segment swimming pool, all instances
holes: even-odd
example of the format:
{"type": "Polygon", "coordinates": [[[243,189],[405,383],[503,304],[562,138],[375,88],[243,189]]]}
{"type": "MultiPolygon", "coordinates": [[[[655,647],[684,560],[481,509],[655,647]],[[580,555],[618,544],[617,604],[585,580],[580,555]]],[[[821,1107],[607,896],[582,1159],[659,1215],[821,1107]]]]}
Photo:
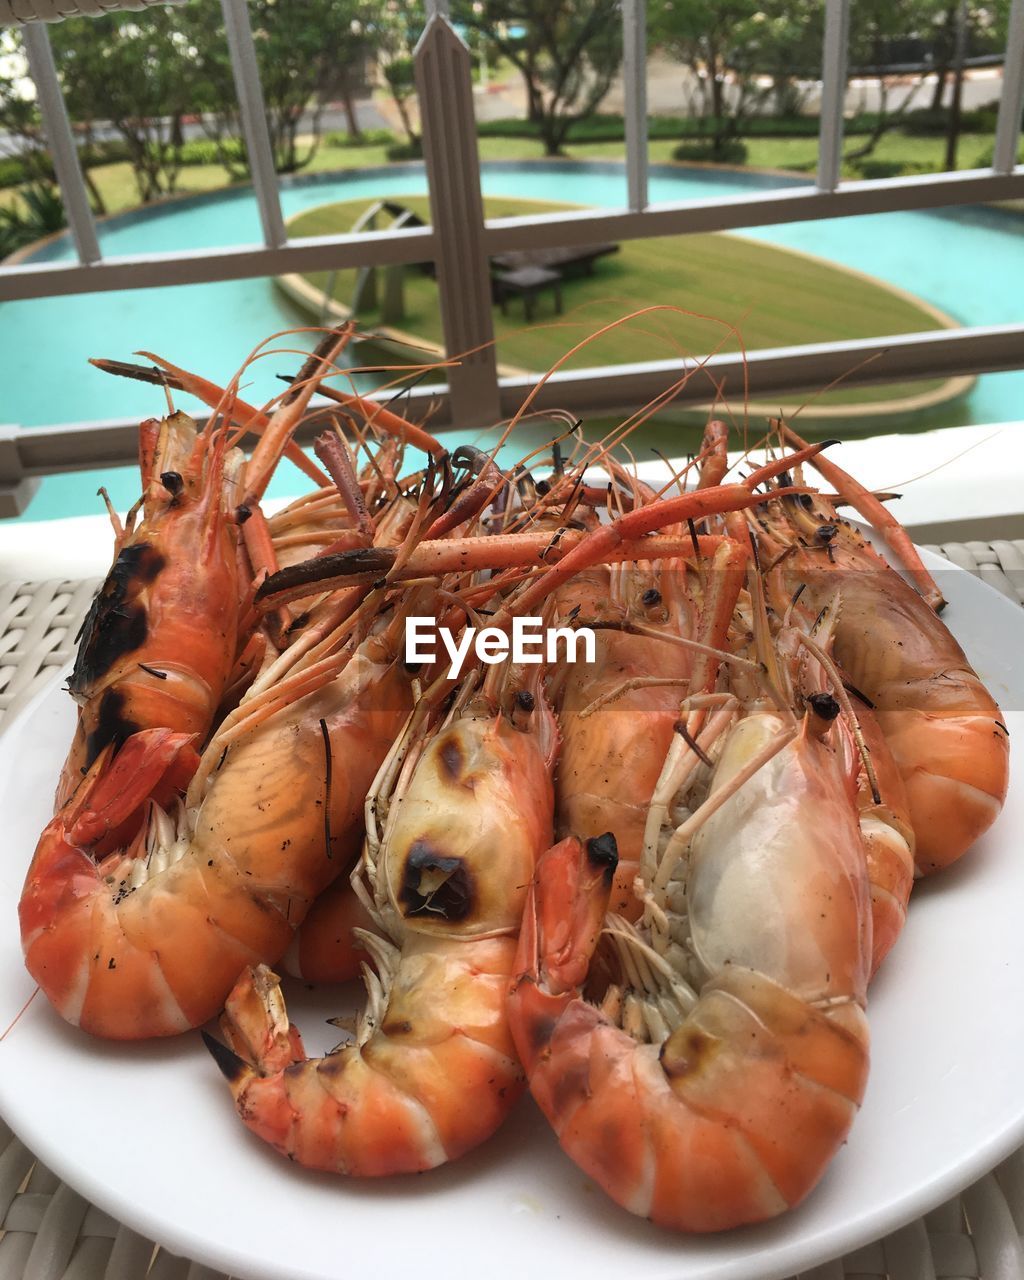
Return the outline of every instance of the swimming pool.
{"type": "MultiPolygon", "coordinates": [[[[265,279],[0,303],[0,342],[4,371],[0,420],[27,426],[157,413],[151,392],[94,371],[86,362],[94,354],[126,359],[141,346],[215,377],[225,377],[249,350],[270,333],[305,321],[265,279]]],[[[1024,288],[1024,218],[998,210],[972,207],[940,212],[892,213],[752,229],[743,233],[771,243],[801,249],[868,273],[917,294],[965,325],[1017,322],[1024,288]]],[[[192,249],[260,241],[258,211],[250,187],[178,200],[105,220],[99,228],[103,252],[112,255],[192,249]]],[[[540,162],[484,164],[484,192],[621,208],[626,199],[623,167],[614,163],[540,162]]],[[[425,193],[427,181],[421,164],[285,179],[280,188],[285,217],[333,200],[425,193]]],[[[109,483],[115,503],[126,506],[137,493],[137,478],[128,470],[49,478],[30,507],[29,520],[94,511],[96,484],[109,483]]],[[[662,165],[650,169],[651,202],[722,196],[789,183],[776,175],[688,170],[662,165]]],[[[1024,371],[980,378],[964,409],[964,423],[1019,418],[1024,400],[1024,371]]],[[[65,236],[35,254],[41,260],[66,260],[74,254],[65,236]]],[[[270,374],[255,376],[251,397],[273,394],[270,374]]]]}

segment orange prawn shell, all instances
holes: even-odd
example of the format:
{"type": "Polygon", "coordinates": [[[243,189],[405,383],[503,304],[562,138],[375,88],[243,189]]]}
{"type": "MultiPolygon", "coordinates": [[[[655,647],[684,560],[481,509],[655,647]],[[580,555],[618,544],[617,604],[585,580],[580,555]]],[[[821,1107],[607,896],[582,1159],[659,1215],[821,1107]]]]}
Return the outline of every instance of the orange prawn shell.
{"type": "Polygon", "coordinates": [[[242,968],[259,961],[273,963],[283,954],[316,894],[349,865],[361,839],[364,796],[412,701],[408,678],[396,663],[375,660],[360,650],[340,679],[299,701],[231,748],[199,808],[187,855],[138,888],[121,895],[87,853],[68,844],[61,814],[45,830],[29,871],[21,906],[26,965],[60,1014],[87,1032],[113,1039],[135,1039],[176,1034],[215,1016],[242,968]],[[333,767],[328,788],[326,745],[321,719],[330,743],[333,767]]]}
{"type": "Polygon", "coordinates": [[[834,522],[838,534],[827,556],[825,548],[796,547],[768,576],[778,607],[787,607],[795,584],[807,584],[797,606],[811,620],[839,590],[833,654],[852,684],[873,703],[876,718],[904,782],[915,839],[915,860],[919,873],[927,874],[959,858],[993,823],[1005,800],[1009,777],[1009,744],[999,708],[944,622],[915,590],[872,550],[858,530],[844,520],[834,522]]]}
{"type": "MultiPolygon", "coordinates": [[[[584,839],[610,831],[616,839],[620,859],[609,909],[634,917],[640,908],[632,887],[641,856],[647,812],[679,717],[679,706],[694,665],[692,652],[679,645],[619,630],[599,629],[596,633],[596,662],[578,664],[566,670],[559,705],[562,744],[556,779],[556,825],[559,835],[575,834],[584,839]],[[678,685],[633,689],[584,718],[578,714],[603,695],[616,692],[631,678],[654,675],[678,679],[678,685]]],[[[641,570],[641,586],[659,584],[661,600],[651,608],[642,607],[640,587],[630,609],[610,610],[606,603],[610,587],[608,570],[603,570],[603,581],[571,582],[559,591],[559,608],[563,613],[579,602],[583,618],[617,613],[623,622],[631,612],[671,634],[688,635],[694,630],[693,609],[685,589],[685,566],[679,560],[641,570]]]]}
{"type": "Polygon", "coordinates": [[[604,631],[598,635],[598,662],[589,668],[577,669],[569,679],[561,712],[563,743],[557,775],[557,826],[559,833],[579,832],[584,838],[610,830],[615,835],[621,860],[609,909],[631,915],[639,908],[631,887],[639,864],[647,813],[679,716],[679,706],[691,664],[686,650],[649,638],[604,631]],[[582,720],[577,713],[607,691],[614,691],[631,677],[652,674],[680,677],[679,686],[634,689],[582,720]]]}
{"type": "Polygon", "coordinates": [[[143,424],[143,477],[147,484],[143,521],[119,543],[116,558],[87,617],[68,688],[80,706],[76,735],[57,789],[57,807],[73,793],[83,773],[108,742],[120,746],[133,731],[163,727],[205,738],[237,656],[240,583],[237,550],[237,526],[228,507],[241,461],[238,451],[209,457],[209,447],[186,414],[177,413],[159,423],[143,424]],[[157,443],[148,458],[147,427],[159,436],[159,464],[171,489],[147,473],[147,465],[156,465],[157,443]]]}
{"type": "MultiPolygon", "coordinates": [[[[292,1027],[295,1066],[261,1076],[240,1064],[231,1088],[246,1126],[282,1153],[307,1167],[364,1178],[423,1171],[461,1156],[497,1128],[520,1093],[524,1082],[504,1013],[504,996],[510,978],[516,944],[514,938],[432,939],[414,937],[407,940],[383,1022],[360,1049],[350,1045],[320,1060],[305,1059],[300,1038],[292,1027]]],[[[222,1026],[229,1041],[237,1046],[236,1031],[250,976],[246,972],[229,999],[222,1026]]]]}
{"type": "MultiPolygon", "coordinates": [[[[678,1231],[715,1231],[769,1219],[805,1197],[845,1139],[865,1090],[869,1040],[862,1007],[870,952],[870,917],[849,772],[842,756],[805,729],[708,818],[693,842],[686,886],[693,959],[705,975],[696,1004],[660,1045],[639,1043],[581,996],[583,967],[565,961],[592,956],[610,889],[610,876],[602,886],[577,841],[566,840],[542,858],[525,913],[510,1000],[510,1022],[534,1096],[568,1154],[624,1208],[678,1231]]],[[[773,716],[758,715],[731,730],[712,786],[738,772],[779,726],[773,716]]]]}
{"type": "Polygon", "coordinates": [[[517,932],[538,853],[551,843],[553,796],[550,770],[536,733],[514,727],[503,714],[491,716],[462,716],[432,739],[417,762],[413,779],[399,800],[400,810],[388,833],[384,859],[389,899],[408,930],[424,933],[449,933],[454,928],[463,938],[517,932]],[[448,877],[439,893],[430,891],[441,876],[448,877]]]}

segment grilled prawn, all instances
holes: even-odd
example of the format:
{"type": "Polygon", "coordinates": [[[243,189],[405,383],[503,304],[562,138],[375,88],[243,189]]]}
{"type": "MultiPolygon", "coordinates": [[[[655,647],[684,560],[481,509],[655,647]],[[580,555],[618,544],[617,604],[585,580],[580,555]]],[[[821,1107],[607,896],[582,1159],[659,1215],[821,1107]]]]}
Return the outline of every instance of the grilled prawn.
{"type": "Polygon", "coordinates": [[[425,1170],[456,1158],[488,1137],[503,1120],[522,1087],[522,1075],[509,1033],[505,1000],[525,893],[537,858],[551,840],[554,728],[534,669],[532,682],[513,674],[498,694],[491,680],[478,690],[474,676],[465,684],[453,712],[424,743],[420,716],[414,714],[367,800],[368,838],[356,879],[375,928],[357,934],[375,964],[365,969],[368,999],[353,1040],[322,1059],[307,1059],[298,1030],[289,1025],[277,978],[263,966],[245,971],[231,995],[221,1024],[230,1048],[207,1038],[246,1125],[285,1155],[307,1166],[361,1177],[425,1170]]]}

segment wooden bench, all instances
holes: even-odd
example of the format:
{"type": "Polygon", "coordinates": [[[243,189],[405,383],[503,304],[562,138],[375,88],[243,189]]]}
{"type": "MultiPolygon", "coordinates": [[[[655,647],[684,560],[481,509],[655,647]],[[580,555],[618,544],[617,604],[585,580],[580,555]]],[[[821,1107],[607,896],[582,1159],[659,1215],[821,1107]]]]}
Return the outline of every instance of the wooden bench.
{"type": "Polygon", "coordinates": [[[540,291],[550,286],[554,289],[555,313],[562,314],[561,274],[557,271],[534,265],[529,265],[495,273],[493,279],[496,296],[503,315],[507,315],[507,302],[510,295],[518,295],[523,298],[525,319],[528,323],[532,320],[535,301],[540,291]]]}
{"type": "Polygon", "coordinates": [[[564,272],[580,266],[584,275],[592,275],[595,261],[600,258],[618,252],[620,247],[614,243],[603,243],[595,245],[520,251],[513,251],[495,256],[492,260],[493,265],[503,271],[512,271],[527,267],[537,267],[564,272]]]}

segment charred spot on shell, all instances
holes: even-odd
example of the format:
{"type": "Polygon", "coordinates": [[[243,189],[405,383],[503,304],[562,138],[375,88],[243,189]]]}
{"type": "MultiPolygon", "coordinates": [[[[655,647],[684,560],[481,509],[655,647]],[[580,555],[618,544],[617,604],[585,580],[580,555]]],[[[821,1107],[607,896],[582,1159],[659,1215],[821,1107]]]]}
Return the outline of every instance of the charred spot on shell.
{"type": "MultiPolygon", "coordinates": [[[[578,1108],[580,1101],[592,1095],[594,1086],[591,1076],[590,1063],[588,1059],[572,1061],[571,1065],[560,1073],[552,1082],[550,1100],[553,1115],[556,1120],[570,1116],[578,1108]]],[[[554,1026],[546,1041],[537,1045],[538,1052],[543,1052],[554,1031],[554,1026]]]]}
{"type": "Polygon", "coordinates": [[[837,537],[838,530],[836,525],[831,523],[826,523],[819,526],[815,532],[815,538],[818,544],[824,546],[830,544],[837,537]]]}
{"type": "Polygon", "coordinates": [[[515,695],[515,701],[517,709],[527,713],[531,712],[535,709],[536,699],[531,691],[524,689],[519,689],[515,695]]]}
{"type": "Polygon", "coordinates": [[[450,736],[443,744],[440,749],[440,758],[443,772],[452,782],[459,782],[466,764],[464,753],[461,744],[456,736],[450,736]]]}
{"type": "Polygon", "coordinates": [[[386,1020],[382,1025],[382,1031],[387,1035],[392,1037],[410,1035],[413,1033],[414,1029],[413,1023],[407,1019],[396,1019],[394,1020],[386,1020]]]}
{"type": "Polygon", "coordinates": [[[154,581],[166,564],[164,557],[149,543],[138,543],[122,548],[90,608],[78,637],[80,644],[68,685],[71,694],[84,692],[88,686],[105,675],[121,657],[141,647],[148,635],[148,621],[145,607],[137,600],[143,589],[154,581]]]}
{"type": "Polygon", "coordinates": [[[717,1041],[699,1028],[694,1027],[683,1028],[676,1031],[663,1045],[658,1056],[662,1067],[669,1079],[679,1079],[696,1073],[709,1062],[717,1047],[717,1041]]]}
{"type": "Polygon", "coordinates": [[[222,1073],[231,1084],[236,1084],[248,1074],[251,1070],[247,1063],[230,1049],[205,1031],[200,1032],[205,1045],[222,1073]]]}
{"type": "Polygon", "coordinates": [[[104,748],[109,744],[114,744],[118,751],[126,740],[141,728],[139,724],[129,719],[123,714],[125,701],[124,693],[112,688],[104,693],[100,701],[96,726],[86,739],[86,768],[90,767],[104,748]]]}
{"type": "Polygon", "coordinates": [[[810,695],[807,700],[815,715],[828,722],[834,721],[840,712],[840,704],[832,694],[827,692],[819,692],[810,695]]]}
{"type": "Polygon", "coordinates": [[[236,521],[239,526],[245,523],[252,515],[252,510],[247,505],[241,504],[235,509],[235,517],[236,521]]]}
{"type": "Polygon", "coordinates": [[[434,916],[452,922],[464,921],[472,913],[475,897],[473,880],[470,872],[461,858],[445,856],[432,847],[428,841],[420,839],[413,844],[406,859],[399,899],[407,918],[434,916]]]}
{"type": "Polygon", "coordinates": [[[557,1019],[548,1015],[537,1015],[528,1023],[528,1031],[530,1044],[536,1052],[540,1052],[547,1048],[557,1027],[557,1019]]]}
{"type": "Polygon", "coordinates": [[[606,883],[611,884],[619,861],[616,838],[610,831],[586,840],[586,848],[588,860],[593,867],[602,870],[606,883]]]}

